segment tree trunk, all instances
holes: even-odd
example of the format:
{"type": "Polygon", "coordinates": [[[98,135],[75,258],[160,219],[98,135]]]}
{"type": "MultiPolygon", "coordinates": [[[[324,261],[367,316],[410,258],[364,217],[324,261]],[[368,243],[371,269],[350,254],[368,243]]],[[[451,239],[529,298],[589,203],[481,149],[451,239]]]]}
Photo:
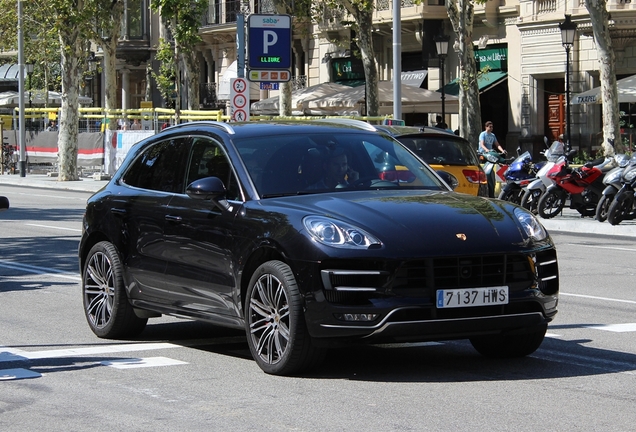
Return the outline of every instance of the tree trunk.
{"type": "Polygon", "coordinates": [[[603,130],[603,148],[605,156],[613,156],[616,151],[624,152],[620,132],[620,120],[618,96],[615,68],[615,57],[608,25],[609,17],[606,7],[606,0],[585,0],[585,5],[589,13],[592,25],[594,37],[599,59],[599,67],[601,87],[603,130]]]}
{"type": "Polygon", "coordinates": [[[460,68],[459,73],[459,81],[460,85],[459,98],[460,111],[459,113],[460,135],[467,139],[477,147],[479,136],[482,130],[481,112],[479,96],[478,75],[472,41],[474,14],[474,6],[472,0],[447,0],[446,4],[449,18],[457,38],[454,48],[458,55],[460,68]]]}
{"type": "Polygon", "coordinates": [[[60,28],[59,34],[61,49],[62,88],[58,138],[58,181],[70,181],[79,180],[77,159],[78,153],[78,130],[79,116],[78,111],[79,81],[81,74],[78,60],[82,54],[82,41],[79,37],[80,33],[78,29],[70,26],[60,28]]]}
{"type": "Polygon", "coordinates": [[[291,116],[293,107],[291,102],[292,96],[292,87],[291,82],[284,82],[280,84],[279,103],[279,116],[291,116]]]}
{"type": "MultiPolygon", "coordinates": [[[[116,59],[116,52],[117,40],[114,39],[102,45],[104,54],[104,68],[105,86],[104,90],[105,98],[105,107],[106,114],[110,116],[111,110],[115,110],[117,107],[117,82],[116,59]]],[[[117,121],[113,118],[108,117],[108,129],[113,131],[117,129],[117,121]]]]}
{"type": "Polygon", "coordinates": [[[183,64],[185,65],[185,77],[187,84],[188,108],[190,110],[199,110],[200,108],[199,98],[200,92],[200,84],[199,80],[200,74],[200,65],[196,57],[196,51],[192,50],[181,50],[180,54],[183,60],[183,64]]]}
{"type": "MultiPolygon", "coordinates": [[[[354,14],[358,27],[357,35],[358,39],[357,44],[360,50],[365,74],[366,85],[365,90],[367,109],[366,116],[379,116],[378,75],[372,37],[372,24],[373,10],[356,9],[354,14]]],[[[401,71],[394,71],[394,78],[399,75],[401,71]]]]}

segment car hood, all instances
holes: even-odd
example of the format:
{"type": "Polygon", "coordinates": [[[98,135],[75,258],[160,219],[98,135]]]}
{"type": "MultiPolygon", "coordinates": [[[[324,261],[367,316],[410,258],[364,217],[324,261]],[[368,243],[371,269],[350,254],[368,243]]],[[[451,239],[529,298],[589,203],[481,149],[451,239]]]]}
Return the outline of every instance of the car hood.
{"type": "MultiPolygon", "coordinates": [[[[317,194],[264,200],[263,205],[278,207],[279,212],[288,215],[294,214],[300,219],[311,214],[331,217],[335,219],[345,221],[367,231],[381,240],[386,248],[397,254],[415,256],[425,251],[439,255],[449,254],[500,253],[532,246],[513,214],[513,206],[506,202],[450,192],[404,191],[371,191],[359,192],[353,191],[328,194],[317,194]]],[[[277,212],[273,207],[268,210],[277,212]]]]}

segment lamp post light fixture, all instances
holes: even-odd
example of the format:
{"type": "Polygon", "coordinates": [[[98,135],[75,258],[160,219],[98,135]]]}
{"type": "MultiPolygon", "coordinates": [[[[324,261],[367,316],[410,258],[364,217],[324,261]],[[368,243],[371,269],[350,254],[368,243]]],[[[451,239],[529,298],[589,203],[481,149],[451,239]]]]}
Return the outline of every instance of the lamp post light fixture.
{"type": "Polygon", "coordinates": [[[571,123],[570,100],[570,52],[573,45],[577,30],[577,24],[571,21],[571,15],[565,14],[565,21],[559,24],[562,40],[562,44],[565,48],[566,52],[566,133],[567,137],[566,142],[566,150],[568,153],[571,149],[571,123]]]}
{"type": "Polygon", "coordinates": [[[445,59],[447,55],[450,36],[446,35],[443,32],[433,38],[436,45],[437,54],[439,59],[440,66],[441,84],[442,120],[445,123],[445,59]]]}

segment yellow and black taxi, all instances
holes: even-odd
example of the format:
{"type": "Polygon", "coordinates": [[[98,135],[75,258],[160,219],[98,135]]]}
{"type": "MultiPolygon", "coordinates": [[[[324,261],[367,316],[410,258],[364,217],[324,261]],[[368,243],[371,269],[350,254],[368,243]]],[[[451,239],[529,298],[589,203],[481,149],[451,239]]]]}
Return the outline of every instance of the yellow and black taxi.
{"type": "Polygon", "coordinates": [[[468,140],[442,129],[433,127],[414,127],[406,126],[378,125],[376,129],[392,136],[415,153],[436,171],[455,191],[472,195],[487,196],[487,180],[475,150],[468,140]]]}

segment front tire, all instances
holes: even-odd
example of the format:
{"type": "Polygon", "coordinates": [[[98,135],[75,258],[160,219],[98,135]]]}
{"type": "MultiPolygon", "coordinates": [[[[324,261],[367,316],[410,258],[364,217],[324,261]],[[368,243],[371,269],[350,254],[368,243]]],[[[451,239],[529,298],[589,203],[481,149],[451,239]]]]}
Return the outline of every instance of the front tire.
{"type": "Polygon", "coordinates": [[[552,218],[559,214],[562,210],[565,204],[565,199],[564,195],[561,191],[554,189],[550,190],[547,190],[541,197],[538,202],[537,207],[538,214],[543,218],[548,219],[552,218]]]}
{"type": "Polygon", "coordinates": [[[494,358],[506,358],[521,357],[529,355],[536,351],[543,341],[547,330],[547,323],[529,332],[520,334],[505,334],[482,336],[470,338],[470,342],[477,351],[484,356],[494,358]]]}
{"type": "Polygon", "coordinates": [[[498,199],[510,202],[516,204],[521,204],[521,200],[523,195],[523,190],[519,188],[509,189],[503,189],[499,195],[498,199]]]}
{"type": "Polygon", "coordinates": [[[629,219],[631,214],[634,203],[634,196],[630,194],[621,199],[617,195],[610,206],[608,211],[607,220],[611,225],[617,225],[625,219],[629,219]]]}
{"type": "Polygon", "coordinates": [[[82,274],[82,285],[84,312],[90,328],[98,337],[116,339],[133,337],[139,334],[146,326],[147,318],[138,318],[128,300],[123,280],[122,265],[116,247],[107,241],[102,241],[93,246],[88,254],[82,274]]]}
{"type": "Polygon", "coordinates": [[[536,216],[537,210],[538,201],[543,193],[543,191],[539,189],[535,189],[531,190],[527,189],[524,193],[521,200],[521,206],[527,209],[536,216]]]}
{"type": "Polygon", "coordinates": [[[614,196],[603,195],[597,204],[595,217],[599,222],[603,222],[607,220],[610,205],[612,204],[614,196]]]}
{"type": "Polygon", "coordinates": [[[288,265],[280,261],[269,261],[257,268],[250,281],[245,304],[245,321],[248,344],[253,357],[264,372],[276,375],[290,375],[307,370],[321,361],[323,352],[314,347],[307,330],[303,312],[302,299],[292,272],[288,265]]]}

